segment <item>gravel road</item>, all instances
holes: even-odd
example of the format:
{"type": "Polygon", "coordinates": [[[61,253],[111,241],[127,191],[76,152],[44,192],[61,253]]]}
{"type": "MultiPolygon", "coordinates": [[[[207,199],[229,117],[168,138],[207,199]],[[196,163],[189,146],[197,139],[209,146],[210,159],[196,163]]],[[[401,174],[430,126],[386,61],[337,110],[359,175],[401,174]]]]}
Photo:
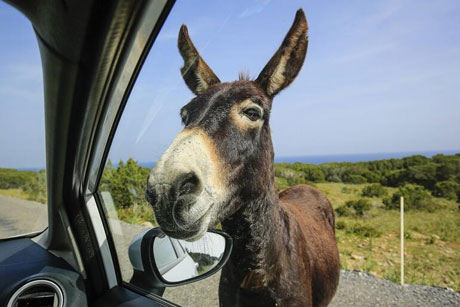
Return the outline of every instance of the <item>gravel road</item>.
{"type": "Polygon", "coordinates": [[[29,201],[11,197],[8,197],[0,195],[0,238],[5,238],[32,232],[44,230],[48,225],[47,206],[33,201],[29,201]]]}
{"type": "MultiPolygon", "coordinates": [[[[442,306],[460,306],[460,293],[448,289],[418,285],[399,285],[387,280],[380,279],[368,273],[356,271],[348,271],[342,270],[338,291],[330,305],[335,307],[342,306],[425,306],[429,307],[442,306]]],[[[41,204],[8,197],[0,196],[0,238],[12,236],[45,228],[47,224],[47,207],[41,204]]],[[[218,306],[218,296],[217,292],[220,276],[220,272],[204,280],[184,286],[167,289],[164,295],[165,298],[183,306],[218,306]]],[[[141,226],[128,224],[111,218],[110,223],[118,252],[118,256],[122,271],[123,279],[128,281],[132,273],[127,252],[127,247],[135,235],[144,230],[149,229],[148,225],[141,226]]]]}
{"type": "MultiPolygon", "coordinates": [[[[430,307],[445,306],[460,307],[460,292],[457,292],[443,288],[418,285],[406,285],[402,286],[389,281],[378,278],[368,273],[356,271],[348,271],[342,270],[340,282],[338,290],[329,307],[357,306],[361,307],[388,306],[411,306],[430,307]]],[[[218,273],[213,276],[200,282],[174,289],[169,287],[164,296],[165,298],[183,306],[218,306],[218,298],[217,291],[220,273],[218,273]]]]}

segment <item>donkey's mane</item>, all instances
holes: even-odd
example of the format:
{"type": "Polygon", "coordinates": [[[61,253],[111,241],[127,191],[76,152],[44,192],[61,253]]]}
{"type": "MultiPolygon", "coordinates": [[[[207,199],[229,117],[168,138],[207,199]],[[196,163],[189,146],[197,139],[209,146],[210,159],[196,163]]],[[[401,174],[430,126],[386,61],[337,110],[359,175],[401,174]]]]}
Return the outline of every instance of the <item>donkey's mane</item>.
{"type": "Polygon", "coordinates": [[[251,81],[253,80],[250,75],[249,71],[245,70],[242,70],[238,73],[239,81],[251,81]]]}

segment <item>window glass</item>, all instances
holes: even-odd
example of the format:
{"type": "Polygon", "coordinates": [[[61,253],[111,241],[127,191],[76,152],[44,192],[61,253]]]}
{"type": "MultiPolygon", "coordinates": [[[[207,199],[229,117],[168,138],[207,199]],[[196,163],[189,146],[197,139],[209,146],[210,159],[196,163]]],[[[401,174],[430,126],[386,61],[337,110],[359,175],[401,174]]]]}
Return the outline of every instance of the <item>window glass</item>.
{"type": "Polygon", "coordinates": [[[47,208],[45,158],[45,139],[43,93],[42,72],[38,46],[33,29],[29,21],[10,5],[0,2],[0,168],[0,238],[4,238],[44,230],[47,226],[47,208]]]}
{"type": "MultiPolygon", "coordinates": [[[[459,21],[449,11],[458,11],[458,5],[419,4],[415,0],[399,4],[334,2],[334,5],[301,1],[183,1],[175,4],[144,65],[121,118],[99,187],[115,243],[123,280],[129,282],[133,273],[128,254],[128,246],[137,233],[158,225],[152,209],[145,199],[146,182],[150,171],[183,127],[179,114],[182,107],[195,97],[183,80],[180,70],[184,62],[177,49],[177,35],[182,24],[186,24],[193,42],[205,61],[222,81],[235,81],[242,70],[255,79],[278,48],[292,23],[296,10],[302,7],[306,13],[310,28],[308,54],[303,68],[294,82],[274,99],[270,122],[275,153],[275,182],[279,192],[300,183],[312,185],[326,195],[332,204],[336,218],[336,234],[342,269],[368,271],[380,278],[400,282],[400,223],[399,207],[400,195],[406,198],[406,231],[407,247],[406,281],[460,289],[460,267],[458,209],[460,198],[460,141],[458,74],[460,68],[458,31],[459,21]]],[[[179,304],[189,306],[218,306],[219,274],[190,285],[166,289],[164,297],[179,304]]]]}

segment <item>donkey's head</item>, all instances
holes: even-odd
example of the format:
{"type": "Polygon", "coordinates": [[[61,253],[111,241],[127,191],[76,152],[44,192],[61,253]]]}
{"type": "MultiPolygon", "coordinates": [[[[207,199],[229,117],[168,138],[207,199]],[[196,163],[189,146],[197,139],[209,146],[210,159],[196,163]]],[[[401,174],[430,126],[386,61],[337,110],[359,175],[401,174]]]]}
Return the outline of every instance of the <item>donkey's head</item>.
{"type": "Polygon", "coordinates": [[[181,27],[178,39],[178,46],[184,61],[181,71],[186,84],[196,96],[180,110],[180,114],[184,127],[157,163],[148,180],[146,197],[153,206],[158,221],[164,232],[173,237],[191,240],[198,238],[211,227],[236,211],[243,205],[250,205],[273,192],[273,152],[269,124],[269,118],[273,97],[293,81],[302,67],[306,54],[308,42],[308,28],[304,12],[300,9],[297,13],[293,24],[281,46],[254,82],[240,77],[239,81],[222,83],[201,57],[190,39],[185,24],[181,27]]]}

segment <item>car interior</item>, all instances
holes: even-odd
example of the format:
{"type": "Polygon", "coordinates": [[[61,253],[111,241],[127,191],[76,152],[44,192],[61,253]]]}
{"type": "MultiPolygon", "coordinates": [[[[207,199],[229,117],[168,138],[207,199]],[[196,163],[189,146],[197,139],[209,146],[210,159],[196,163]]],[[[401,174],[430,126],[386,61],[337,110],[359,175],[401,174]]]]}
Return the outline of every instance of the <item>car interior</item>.
{"type": "Polygon", "coordinates": [[[156,1],[47,1],[5,1],[30,19],[39,47],[43,71],[46,138],[46,160],[48,195],[48,228],[43,232],[7,238],[0,241],[0,306],[173,306],[174,304],[140,288],[122,281],[113,250],[113,241],[102,211],[100,196],[96,190],[116,125],[141,67],[150,48],[175,2],[163,0],[156,1]]]}

